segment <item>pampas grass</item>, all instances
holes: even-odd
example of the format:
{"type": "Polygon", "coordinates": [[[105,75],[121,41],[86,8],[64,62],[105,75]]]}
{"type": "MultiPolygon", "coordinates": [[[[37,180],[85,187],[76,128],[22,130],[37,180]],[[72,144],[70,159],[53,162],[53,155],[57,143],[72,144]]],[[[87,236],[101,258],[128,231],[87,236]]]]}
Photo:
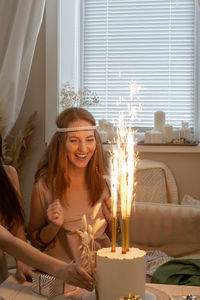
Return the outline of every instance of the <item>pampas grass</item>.
{"type": "Polygon", "coordinates": [[[7,143],[7,138],[3,139],[2,150],[4,162],[11,165],[17,170],[18,174],[20,173],[23,167],[24,162],[30,150],[35,129],[36,125],[35,126],[37,116],[37,112],[34,112],[29,118],[23,130],[20,130],[14,139],[13,139],[12,143],[7,143]]]}
{"type": "MultiPolygon", "coordinates": [[[[97,218],[97,219],[92,227],[92,225],[87,223],[87,219],[85,213],[82,218],[82,231],[78,230],[77,232],[78,234],[81,239],[81,244],[80,249],[82,253],[82,264],[88,271],[91,275],[95,277],[95,257],[96,253],[95,244],[94,237],[95,239],[95,234],[101,227],[105,222],[105,220],[103,219],[97,218]]],[[[101,206],[101,202],[95,205],[95,206],[92,213],[91,218],[93,220],[95,219],[101,206]]]]}
{"type": "Polygon", "coordinates": [[[93,221],[96,217],[99,210],[101,206],[101,203],[97,203],[95,206],[91,216],[91,218],[93,221]]]}
{"type": "MultiPolygon", "coordinates": [[[[97,219],[92,227],[92,225],[87,223],[86,215],[84,214],[82,218],[82,231],[78,230],[77,232],[79,236],[81,239],[81,244],[80,248],[82,255],[81,260],[82,258],[82,263],[83,267],[87,269],[90,274],[95,278],[96,276],[96,258],[95,239],[95,235],[98,230],[105,224],[105,220],[103,219],[97,218],[97,219]]],[[[95,219],[101,206],[101,202],[95,205],[95,206],[92,213],[91,218],[93,221],[95,219]]],[[[97,300],[98,298],[98,294],[95,285],[95,289],[97,300]]]]}

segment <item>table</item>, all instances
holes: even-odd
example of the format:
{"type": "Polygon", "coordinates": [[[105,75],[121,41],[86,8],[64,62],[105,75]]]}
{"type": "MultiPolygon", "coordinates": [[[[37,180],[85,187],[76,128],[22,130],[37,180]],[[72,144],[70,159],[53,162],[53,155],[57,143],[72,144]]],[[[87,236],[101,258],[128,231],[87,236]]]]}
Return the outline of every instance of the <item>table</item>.
{"type": "MultiPolygon", "coordinates": [[[[57,300],[65,300],[70,299],[70,296],[62,295],[53,298],[49,298],[39,295],[35,293],[31,290],[31,284],[30,282],[26,282],[22,284],[21,284],[17,281],[13,275],[10,275],[0,286],[0,296],[4,298],[6,300],[43,300],[48,299],[48,300],[52,299],[57,300]]],[[[170,296],[173,295],[186,295],[190,294],[195,295],[200,295],[200,287],[188,286],[165,285],[164,285],[147,283],[146,286],[148,290],[149,287],[149,291],[156,289],[166,293],[166,294],[170,296]]]]}
{"type": "MultiPolygon", "coordinates": [[[[170,296],[187,295],[191,294],[192,295],[200,295],[200,287],[195,286],[191,286],[175,285],[157,284],[152,284],[148,283],[147,282],[146,287],[154,288],[165,293],[170,296]]],[[[170,298],[171,300],[171,297],[170,298]]]]}

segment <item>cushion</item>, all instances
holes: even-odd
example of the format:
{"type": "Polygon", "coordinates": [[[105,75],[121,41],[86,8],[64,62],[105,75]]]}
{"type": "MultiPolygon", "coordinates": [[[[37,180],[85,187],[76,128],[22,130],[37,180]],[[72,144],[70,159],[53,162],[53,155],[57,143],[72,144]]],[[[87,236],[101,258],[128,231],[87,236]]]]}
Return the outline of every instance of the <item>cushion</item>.
{"type": "Polygon", "coordinates": [[[192,253],[197,254],[200,248],[200,206],[173,204],[163,204],[153,203],[137,202],[133,205],[130,223],[130,245],[144,249],[155,249],[163,251],[173,257],[182,257],[192,253]]]}
{"type": "Polygon", "coordinates": [[[162,169],[160,168],[153,168],[151,169],[137,170],[135,176],[135,180],[136,184],[135,189],[135,200],[138,202],[146,202],[163,203],[167,203],[168,201],[167,197],[166,180],[165,175],[162,169]]]}
{"type": "Polygon", "coordinates": [[[184,195],[183,200],[182,198],[181,204],[188,205],[200,205],[200,200],[198,200],[189,195],[184,195]]]}
{"type": "Polygon", "coordinates": [[[136,197],[136,201],[147,202],[175,203],[175,204],[179,203],[178,191],[176,182],[174,176],[171,171],[166,164],[162,163],[163,162],[142,159],[138,159],[136,167],[136,175],[135,182],[140,185],[140,189],[136,186],[137,193],[135,191],[136,197]],[[138,196],[138,193],[145,194],[138,196]]]}

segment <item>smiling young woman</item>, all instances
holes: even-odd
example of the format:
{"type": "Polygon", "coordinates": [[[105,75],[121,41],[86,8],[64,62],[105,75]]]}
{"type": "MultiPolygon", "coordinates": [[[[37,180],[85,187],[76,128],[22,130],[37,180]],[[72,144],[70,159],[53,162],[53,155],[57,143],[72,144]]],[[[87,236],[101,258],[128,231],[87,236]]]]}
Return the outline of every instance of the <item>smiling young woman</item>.
{"type": "Polygon", "coordinates": [[[82,108],[71,108],[63,111],[58,117],[56,122],[57,126],[57,130],[39,163],[32,194],[29,228],[29,235],[32,242],[35,246],[43,248],[46,253],[67,262],[74,261],[81,264],[81,254],[80,249],[81,241],[76,230],[81,230],[83,213],[86,215],[88,223],[92,224],[91,215],[94,205],[99,202],[103,203],[103,208],[99,210],[98,217],[106,220],[105,224],[100,228],[95,237],[95,247],[97,251],[100,248],[110,246],[110,239],[106,233],[106,229],[111,219],[109,212],[109,202],[110,192],[105,177],[107,174],[107,165],[100,138],[96,128],[96,122],[92,115],[86,110],[82,108]]]}

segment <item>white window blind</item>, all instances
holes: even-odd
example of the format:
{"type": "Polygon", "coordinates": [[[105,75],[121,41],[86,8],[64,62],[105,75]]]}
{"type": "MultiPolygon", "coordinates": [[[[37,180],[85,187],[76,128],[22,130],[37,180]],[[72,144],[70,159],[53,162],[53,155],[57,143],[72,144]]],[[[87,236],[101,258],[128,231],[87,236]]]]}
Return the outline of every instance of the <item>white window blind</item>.
{"type": "Polygon", "coordinates": [[[165,110],[167,123],[180,128],[182,120],[188,121],[190,126],[194,128],[195,104],[195,83],[196,79],[195,60],[195,35],[195,0],[84,0],[82,12],[82,45],[81,49],[82,69],[82,87],[96,92],[101,102],[96,106],[88,107],[97,120],[103,118],[117,123],[119,111],[124,113],[127,124],[138,127],[153,127],[154,112],[158,110],[165,110]],[[137,115],[133,122],[130,117],[128,106],[137,111],[137,115]],[[136,86],[138,92],[133,96],[130,87],[133,93],[136,86]]]}

